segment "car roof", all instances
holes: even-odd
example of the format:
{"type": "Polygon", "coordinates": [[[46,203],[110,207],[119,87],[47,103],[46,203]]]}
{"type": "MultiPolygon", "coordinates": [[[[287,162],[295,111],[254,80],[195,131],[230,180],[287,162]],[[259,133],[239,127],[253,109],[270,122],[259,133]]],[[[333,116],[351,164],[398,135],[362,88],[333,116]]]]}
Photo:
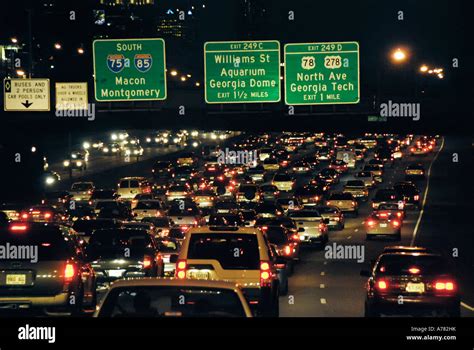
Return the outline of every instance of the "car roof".
{"type": "Polygon", "coordinates": [[[258,234],[262,232],[258,229],[250,227],[238,227],[230,226],[232,227],[214,226],[203,226],[199,227],[196,227],[189,229],[188,234],[197,234],[220,233],[228,233],[233,234],[231,233],[246,234],[258,234]]]}
{"type": "Polygon", "coordinates": [[[239,288],[238,284],[232,282],[226,281],[187,279],[165,278],[149,278],[133,278],[121,279],[114,282],[111,286],[111,288],[126,287],[149,286],[158,286],[189,287],[200,287],[213,288],[230,289],[234,290],[239,288]]]}

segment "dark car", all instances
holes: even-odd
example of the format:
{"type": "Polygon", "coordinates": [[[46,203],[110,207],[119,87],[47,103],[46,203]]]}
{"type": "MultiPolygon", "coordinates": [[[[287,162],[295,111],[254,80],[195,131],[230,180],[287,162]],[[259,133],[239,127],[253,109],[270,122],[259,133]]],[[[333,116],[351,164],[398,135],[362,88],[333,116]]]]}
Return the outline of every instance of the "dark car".
{"type": "Polygon", "coordinates": [[[266,202],[264,202],[259,204],[255,207],[255,211],[257,215],[257,217],[275,217],[279,216],[283,214],[283,208],[279,205],[276,203],[266,202]]]}
{"type": "Polygon", "coordinates": [[[121,221],[114,219],[107,219],[101,218],[103,219],[80,219],[74,222],[72,227],[76,232],[84,241],[88,242],[90,237],[94,231],[100,229],[113,228],[117,228],[121,226],[121,221]]]}
{"type": "Polygon", "coordinates": [[[88,259],[96,272],[98,285],[101,288],[107,287],[110,283],[119,278],[136,277],[156,277],[164,275],[164,269],[162,257],[158,253],[158,246],[152,234],[146,230],[140,229],[114,228],[116,229],[108,229],[96,230],[90,238],[89,243],[86,249],[88,259]]]}
{"type": "Polygon", "coordinates": [[[125,220],[130,220],[134,217],[130,207],[125,203],[113,201],[109,202],[105,201],[102,201],[97,204],[95,211],[99,209],[98,218],[112,219],[125,220]],[[107,205],[103,204],[107,203],[107,205]]]}
{"type": "Polygon", "coordinates": [[[28,222],[13,222],[6,226],[0,227],[0,245],[25,246],[37,247],[36,252],[32,249],[30,256],[23,259],[0,259],[0,310],[7,310],[25,309],[38,310],[47,314],[62,313],[78,315],[86,311],[94,311],[96,304],[96,283],[94,270],[86,260],[78,238],[74,231],[70,228],[56,224],[28,222]]]}
{"type": "Polygon", "coordinates": [[[243,216],[240,212],[237,212],[233,213],[227,213],[211,214],[209,218],[208,224],[211,226],[245,226],[245,220],[243,216]]]}
{"type": "Polygon", "coordinates": [[[171,162],[169,161],[158,161],[153,165],[152,170],[153,176],[155,179],[162,178],[171,178],[173,174],[173,167],[171,162]]]}
{"type": "Polygon", "coordinates": [[[419,210],[421,206],[421,201],[420,192],[414,184],[410,182],[399,182],[394,185],[393,188],[397,193],[404,200],[406,205],[412,206],[419,210]]]}
{"type": "Polygon", "coordinates": [[[319,204],[322,200],[325,194],[322,188],[310,185],[305,185],[305,186],[297,188],[294,193],[294,197],[303,205],[315,205],[319,204]]]}
{"type": "Polygon", "coordinates": [[[378,258],[372,271],[361,271],[361,275],[369,277],[366,288],[365,316],[370,317],[377,317],[383,314],[431,315],[435,312],[440,315],[452,317],[460,317],[460,303],[459,286],[451,267],[443,257],[436,254],[418,251],[412,253],[405,251],[404,252],[384,253],[378,258]]]}
{"type": "Polygon", "coordinates": [[[404,204],[403,197],[393,189],[378,189],[374,197],[372,199],[372,208],[374,209],[378,209],[379,205],[383,203],[395,204],[399,204],[400,209],[404,209],[404,204]]]}

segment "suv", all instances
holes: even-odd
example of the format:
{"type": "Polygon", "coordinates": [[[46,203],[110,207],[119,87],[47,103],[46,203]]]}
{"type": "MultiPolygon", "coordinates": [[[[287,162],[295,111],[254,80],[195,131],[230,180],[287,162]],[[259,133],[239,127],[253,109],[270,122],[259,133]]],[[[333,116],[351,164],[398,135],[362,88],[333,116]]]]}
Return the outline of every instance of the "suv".
{"type": "Polygon", "coordinates": [[[261,230],[255,228],[237,227],[224,227],[206,226],[190,229],[187,233],[182,246],[176,266],[176,278],[184,279],[225,280],[235,282],[243,286],[243,291],[251,306],[255,308],[257,312],[266,316],[279,317],[279,285],[277,271],[274,262],[275,258],[268,241],[261,230]]]}
{"type": "Polygon", "coordinates": [[[3,226],[0,230],[0,245],[37,246],[36,258],[33,253],[30,259],[0,259],[0,309],[39,309],[47,314],[58,313],[64,313],[77,315],[87,310],[93,311],[96,306],[96,280],[95,273],[90,264],[86,262],[84,253],[75,232],[70,228],[64,226],[48,223],[16,222],[3,226]]]}
{"type": "Polygon", "coordinates": [[[130,200],[134,198],[137,194],[146,193],[151,193],[151,187],[144,177],[125,177],[120,180],[118,186],[117,194],[120,195],[120,199],[130,200]]]}

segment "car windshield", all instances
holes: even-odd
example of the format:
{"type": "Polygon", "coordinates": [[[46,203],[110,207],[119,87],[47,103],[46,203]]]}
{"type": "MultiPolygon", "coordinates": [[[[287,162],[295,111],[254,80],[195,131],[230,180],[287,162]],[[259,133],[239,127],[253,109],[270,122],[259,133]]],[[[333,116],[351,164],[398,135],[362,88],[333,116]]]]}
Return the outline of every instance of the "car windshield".
{"type": "Polygon", "coordinates": [[[352,200],[353,198],[351,194],[349,193],[333,193],[329,198],[329,200],[352,200]]]}
{"type": "Polygon", "coordinates": [[[198,287],[150,286],[138,287],[129,287],[113,288],[108,295],[98,316],[101,317],[144,317],[148,318],[159,317],[245,317],[245,312],[238,296],[233,290],[226,289],[212,288],[202,286],[198,287]]]}
{"type": "Polygon", "coordinates": [[[295,218],[316,217],[320,217],[321,216],[319,212],[315,210],[299,210],[297,211],[291,212],[287,215],[290,217],[295,218]]]}
{"type": "Polygon", "coordinates": [[[350,180],[352,181],[347,181],[346,186],[349,187],[365,187],[364,183],[363,181],[355,180],[350,180]]]}
{"type": "Polygon", "coordinates": [[[276,176],[275,174],[274,181],[281,182],[287,181],[291,181],[291,179],[289,175],[283,174],[277,174],[276,176]]]}
{"type": "Polygon", "coordinates": [[[116,256],[116,252],[123,252],[124,249],[128,248],[131,256],[143,256],[144,250],[147,246],[150,246],[151,242],[149,237],[145,230],[139,229],[106,229],[102,230],[95,230],[89,241],[89,245],[87,247],[88,256],[92,259],[96,258],[100,256],[104,257],[109,256],[116,256]]]}
{"type": "Polygon", "coordinates": [[[260,258],[257,236],[253,234],[241,234],[224,232],[226,233],[215,233],[193,234],[190,239],[187,259],[218,260],[223,269],[238,270],[259,270],[260,258]],[[234,253],[238,250],[238,254],[234,253]]]}

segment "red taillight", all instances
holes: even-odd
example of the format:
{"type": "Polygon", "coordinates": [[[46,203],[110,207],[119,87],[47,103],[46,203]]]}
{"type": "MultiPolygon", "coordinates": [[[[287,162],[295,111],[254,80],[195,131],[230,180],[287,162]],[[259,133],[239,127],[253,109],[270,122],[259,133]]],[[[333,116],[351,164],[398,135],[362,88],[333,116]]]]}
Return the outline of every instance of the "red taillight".
{"type": "Polygon", "coordinates": [[[22,215],[21,213],[21,218],[24,219],[28,219],[28,214],[27,213],[23,213],[22,215]]]}
{"type": "Polygon", "coordinates": [[[144,259],[143,264],[143,268],[147,268],[151,267],[152,263],[152,259],[148,256],[145,256],[144,259]]]}
{"type": "Polygon", "coordinates": [[[27,225],[13,225],[9,227],[11,231],[19,232],[23,232],[27,230],[27,225]]]}
{"type": "Polygon", "coordinates": [[[415,195],[414,198],[414,200],[419,200],[419,195],[415,195]]]}
{"type": "Polygon", "coordinates": [[[411,148],[411,152],[414,152],[415,150],[415,148],[411,148]]]}
{"type": "Polygon", "coordinates": [[[397,212],[397,216],[400,218],[402,216],[402,212],[397,212]]]}
{"type": "Polygon", "coordinates": [[[261,261],[260,264],[260,285],[263,286],[270,286],[271,284],[271,267],[269,262],[265,261],[261,261]]]}
{"type": "Polygon", "coordinates": [[[46,219],[50,219],[52,216],[52,214],[48,212],[44,214],[44,218],[46,219]]]}
{"type": "Polygon", "coordinates": [[[70,281],[74,278],[75,274],[75,267],[73,264],[69,263],[67,263],[65,267],[64,273],[64,277],[66,281],[70,281]]]}
{"type": "Polygon", "coordinates": [[[454,282],[450,281],[439,281],[434,284],[436,290],[441,291],[452,291],[455,289],[455,285],[454,282]]]}
{"type": "Polygon", "coordinates": [[[376,285],[379,290],[386,290],[388,287],[388,285],[386,281],[384,280],[379,280],[376,285]]]}
{"type": "Polygon", "coordinates": [[[296,241],[300,241],[300,237],[299,235],[295,233],[296,234],[294,234],[290,237],[292,237],[292,240],[296,241]]]}
{"type": "Polygon", "coordinates": [[[369,226],[374,226],[375,225],[375,221],[373,220],[369,220],[365,223],[369,226]]]}
{"type": "Polygon", "coordinates": [[[288,256],[291,255],[292,251],[292,250],[291,246],[287,245],[288,246],[285,246],[284,250],[284,254],[288,256]]]}
{"type": "Polygon", "coordinates": [[[400,226],[400,222],[396,220],[394,220],[393,222],[392,220],[392,225],[395,227],[399,227],[400,226]]]}
{"type": "Polygon", "coordinates": [[[409,268],[409,272],[412,274],[418,274],[420,273],[420,269],[416,267],[411,267],[413,268],[409,268]]]}
{"type": "Polygon", "coordinates": [[[186,278],[186,274],[187,264],[186,260],[178,260],[176,264],[176,271],[175,276],[179,279],[184,279],[186,278]]]}

